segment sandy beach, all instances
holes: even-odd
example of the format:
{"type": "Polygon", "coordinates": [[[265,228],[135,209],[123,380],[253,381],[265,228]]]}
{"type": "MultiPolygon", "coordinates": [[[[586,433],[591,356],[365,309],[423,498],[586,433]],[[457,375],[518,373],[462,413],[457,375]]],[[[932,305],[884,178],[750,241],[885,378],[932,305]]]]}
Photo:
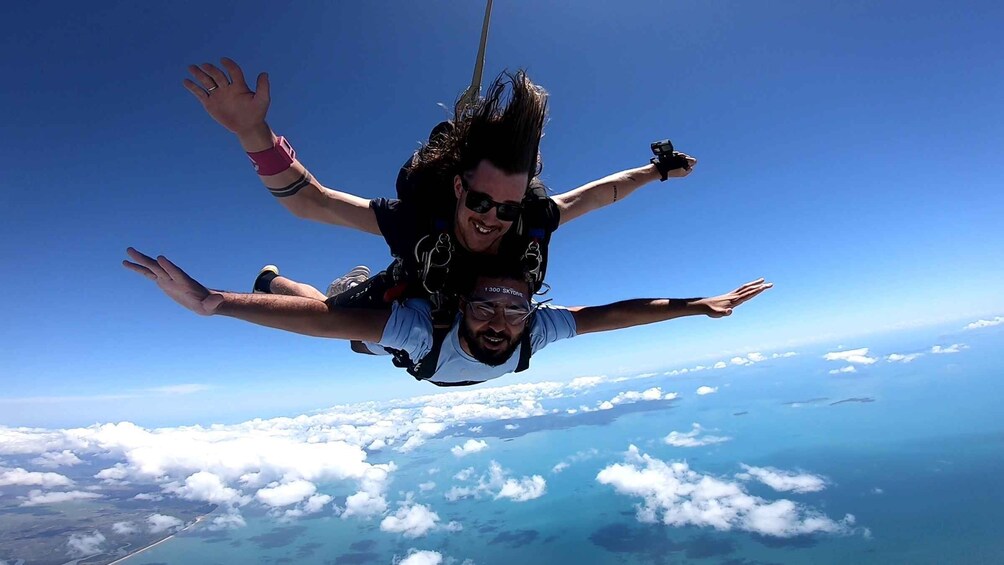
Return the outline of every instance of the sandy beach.
{"type": "Polygon", "coordinates": [[[198,517],[190,524],[166,537],[151,544],[141,548],[131,553],[108,564],[109,565],[113,565],[125,562],[127,560],[171,539],[180,533],[189,529],[205,519],[207,515],[203,515],[198,517]]]}

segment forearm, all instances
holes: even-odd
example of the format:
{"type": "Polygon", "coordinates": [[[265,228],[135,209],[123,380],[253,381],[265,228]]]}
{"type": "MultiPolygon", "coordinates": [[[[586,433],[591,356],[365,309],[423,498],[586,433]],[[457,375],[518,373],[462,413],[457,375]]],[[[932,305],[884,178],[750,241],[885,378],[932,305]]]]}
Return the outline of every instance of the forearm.
{"type": "Polygon", "coordinates": [[[561,211],[561,224],[625,198],[642,186],[660,178],[660,174],[654,165],[650,164],[641,167],[625,170],[594,181],[575,189],[554,197],[561,211]]]}
{"type": "Polygon", "coordinates": [[[309,336],[342,339],[355,339],[365,341],[379,341],[384,323],[379,322],[380,312],[347,309],[331,306],[322,301],[303,297],[266,294],[249,294],[213,291],[224,298],[213,314],[235,318],[255,324],[309,336]]]}
{"type": "Polygon", "coordinates": [[[663,299],[632,299],[601,306],[569,308],[576,321],[576,333],[580,335],[586,333],[614,330],[659,322],[681,317],[707,314],[709,309],[700,302],[701,298],[687,298],[683,299],[665,298],[663,299]]]}
{"type": "MultiPolygon", "coordinates": [[[[297,217],[334,225],[353,228],[378,235],[381,233],[369,205],[369,200],[351,194],[330,189],[321,185],[298,159],[295,159],[289,168],[275,175],[258,175],[261,181],[271,192],[299,186],[294,193],[277,198],[280,204],[297,217]]],[[[245,152],[251,153],[266,150],[274,146],[276,136],[266,122],[262,122],[260,126],[236,135],[245,152]]]]}

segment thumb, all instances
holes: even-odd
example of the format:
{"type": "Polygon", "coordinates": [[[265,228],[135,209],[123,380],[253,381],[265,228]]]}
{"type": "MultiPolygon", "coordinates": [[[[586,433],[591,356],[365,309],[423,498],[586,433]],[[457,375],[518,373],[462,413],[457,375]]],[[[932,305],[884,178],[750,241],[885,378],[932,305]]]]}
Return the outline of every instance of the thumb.
{"type": "Polygon", "coordinates": [[[267,73],[262,72],[257,76],[255,99],[257,100],[260,98],[263,105],[267,107],[270,102],[270,85],[267,73]]]}
{"type": "Polygon", "coordinates": [[[212,315],[216,313],[216,311],[223,302],[225,297],[218,293],[210,293],[202,302],[203,307],[207,315],[212,315]]]}

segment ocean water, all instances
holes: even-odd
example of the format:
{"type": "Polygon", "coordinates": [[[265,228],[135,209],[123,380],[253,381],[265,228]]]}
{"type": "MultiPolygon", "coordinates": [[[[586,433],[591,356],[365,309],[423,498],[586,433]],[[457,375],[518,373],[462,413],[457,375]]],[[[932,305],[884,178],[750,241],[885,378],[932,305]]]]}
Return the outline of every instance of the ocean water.
{"type": "MultiPolygon", "coordinates": [[[[1004,563],[1004,416],[1004,332],[993,328],[945,335],[929,330],[866,338],[845,348],[869,347],[873,363],[856,363],[854,373],[829,373],[849,364],[822,358],[837,346],[800,349],[795,357],[770,359],[740,367],[655,376],[596,386],[589,395],[554,400],[558,413],[530,418],[456,426],[410,453],[378,452],[371,462],[393,461],[397,467],[387,497],[391,504],[407,499],[427,506],[445,522],[459,522],[462,531],[435,530],[415,538],[380,530],[380,519],[341,519],[334,508],[297,520],[282,521],[251,505],[243,510],[246,527],[211,531],[206,520],[153,549],[127,559],[128,564],[294,563],[315,564],[393,563],[415,549],[439,552],[444,563],[470,560],[477,564],[632,563],[798,564],[843,563],[1004,563]],[[788,536],[763,535],[742,526],[670,525],[640,521],[637,506],[643,500],[596,480],[603,469],[629,462],[625,453],[632,444],[639,452],[666,463],[685,462],[691,471],[734,484],[764,501],[791,500],[810,513],[843,525],[838,532],[788,536]],[[512,477],[540,476],[547,482],[544,495],[520,502],[484,493],[478,498],[446,499],[450,487],[470,484],[454,477],[471,466],[476,476],[485,474],[494,460],[512,477]],[[812,492],[778,491],[758,481],[737,478],[747,466],[822,477],[826,487],[812,492]],[[677,399],[617,405],[608,410],[566,412],[622,391],[652,388],[681,393],[677,399]],[[702,435],[729,439],[698,447],[676,447],[663,441],[670,432],[691,433],[696,422],[702,435]],[[489,448],[460,458],[450,450],[468,439],[484,440],[489,448]],[[909,363],[887,361],[887,354],[924,353],[909,363]],[[961,343],[957,353],[932,353],[932,346],[948,347],[961,343]],[[718,389],[713,394],[694,394],[704,384],[718,389]],[[563,461],[568,466],[557,473],[553,467],[563,461]]],[[[341,506],[354,488],[319,484],[341,506]]]]}

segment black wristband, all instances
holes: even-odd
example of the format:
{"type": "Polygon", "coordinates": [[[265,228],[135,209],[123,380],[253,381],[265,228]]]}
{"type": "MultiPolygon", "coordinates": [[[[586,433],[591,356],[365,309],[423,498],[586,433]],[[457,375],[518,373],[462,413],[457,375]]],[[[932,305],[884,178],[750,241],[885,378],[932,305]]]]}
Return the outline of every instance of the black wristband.
{"type": "Polygon", "coordinates": [[[301,189],[309,184],[312,179],[309,172],[305,172],[301,177],[288,186],[281,188],[274,188],[268,187],[268,189],[273,196],[281,198],[291,196],[297,193],[301,189]]]}
{"type": "Polygon", "coordinates": [[[686,158],[677,152],[675,152],[671,155],[661,155],[658,157],[653,157],[650,162],[655,165],[661,176],[661,181],[666,181],[670,171],[682,168],[689,170],[689,164],[686,158]]]}

